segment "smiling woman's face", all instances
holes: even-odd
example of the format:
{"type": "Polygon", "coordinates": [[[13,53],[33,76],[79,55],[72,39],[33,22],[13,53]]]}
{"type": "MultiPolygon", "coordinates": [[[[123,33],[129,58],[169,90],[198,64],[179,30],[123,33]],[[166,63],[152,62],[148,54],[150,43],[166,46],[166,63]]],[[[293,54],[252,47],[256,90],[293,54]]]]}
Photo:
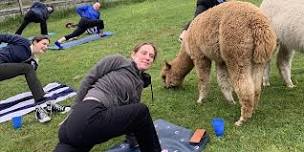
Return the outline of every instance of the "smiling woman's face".
{"type": "Polygon", "coordinates": [[[140,47],[137,52],[133,52],[131,56],[133,60],[136,64],[138,69],[142,71],[148,70],[151,66],[153,63],[155,55],[155,51],[153,47],[152,46],[147,44],[140,47]]]}
{"type": "Polygon", "coordinates": [[[49,44],[49,40],[47,39],[43,39],[38,42],[36,41],[33,42],[33,54],[37,55],[45,53],[47,50],[47,48],[49,44]]]}

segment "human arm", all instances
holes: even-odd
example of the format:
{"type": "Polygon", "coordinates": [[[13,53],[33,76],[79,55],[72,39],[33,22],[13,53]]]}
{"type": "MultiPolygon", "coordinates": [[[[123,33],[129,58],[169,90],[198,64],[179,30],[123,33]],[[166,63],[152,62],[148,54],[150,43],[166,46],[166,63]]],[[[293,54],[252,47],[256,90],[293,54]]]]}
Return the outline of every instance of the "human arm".
{"type": "Polygon", "coordinates": [[[30,45],[29,42],[30,41],[18,35],[1,34],[0,35],[0,43],[2,42],[14,45],[30,45]]]}
{"type": "Polygon", "coordinates": [[[88,5],[83,5],[76,8],[76,10],[77,14],[81,17],[83,17],[84,13],[87,11],[90,6],[88,5]]]}
{"type": "Polygon", "coordinates": [[[97,80],[102,77],[108,73],[117,69],[123,66],[127,63],[127,59],[124,57],[120,55],[112,55],[114,56],[109,56],[104,58],[97,63],[90,71],[82,81],[75,101],[78,102],[82,101],[86,95],[88,91],[97,80]]]}
{"type": "Polygon", "coordinates": [[[30,58],[27,60],[23,62],[29,64],[32,66],[35,71],[37,70],[39,65],[38,64],[38,60],[33,58],[30,58]]]}

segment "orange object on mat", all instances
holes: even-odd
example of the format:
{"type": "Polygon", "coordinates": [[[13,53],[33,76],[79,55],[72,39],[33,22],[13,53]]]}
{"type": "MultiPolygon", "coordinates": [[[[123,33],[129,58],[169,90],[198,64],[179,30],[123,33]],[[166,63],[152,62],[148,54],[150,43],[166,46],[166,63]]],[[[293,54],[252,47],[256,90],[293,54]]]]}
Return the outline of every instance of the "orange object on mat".
{"type": "Polygon", "coordinates": [[[204,130],[206,129],[196,129],[196,130],[192,136],[189,142],[195,144],[199,143],[203,137],[206,131],[204,130]]]}

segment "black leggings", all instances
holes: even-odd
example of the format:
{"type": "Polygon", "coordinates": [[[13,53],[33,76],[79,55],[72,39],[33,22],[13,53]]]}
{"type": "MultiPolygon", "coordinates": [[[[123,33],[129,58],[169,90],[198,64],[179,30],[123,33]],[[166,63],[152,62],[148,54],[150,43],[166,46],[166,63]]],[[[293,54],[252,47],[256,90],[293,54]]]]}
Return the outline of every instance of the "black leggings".
{"type": "Polygon", "coordinates": [[[132,104],[115,107],[105,108],[101,103],[92,100],[88,100],[77,103],[73,108],[73,111],[61,126],[59,130],[59,142],[56,147],[54,151],[57,152],[85,152],[89,151],[95,145],[106,141],[114,137],[130,133],[134,133],[139,144],[141,152],[160,152],[161,149],[156,131],[147,106],[141,103],[132,104]]]}
{"type": "Polygon", "coordinates": [[[33,97],[36,103],[43,99],[44,94],[45,94],[40,82],[37,77],[36,74],[35,70],[33,69],[32,65],[25,63],[0,63],[0,81],[8,79],[21,75],[25,75],[26,80],[29,87],[33,95],[33,97]]]}
{"type": "Polygon", "coordinates": [[[22,23],[18,29],[15,33],[16,34],[21,35],[23,31],[29,23],[33,22],[36,23],[40,23],[41,34],[44,35],[48,35],[47,25],[46,20],[42,20],[37,17],[36,16],[35,14],[30,11],[26,14],[22,23]]]}
{"type": "Polygon", "coordinates": [[[97,26],[98,33],[99,33],[101,29],[102,31],[104,28],[104,24],[103,20],[90,20],[86,18],[81,18],[79,22],[77,27],[71,34],[67,35],[64,36],[66,40],[68,40],[74,37],[76,37],[82,34],[89,28],[97,26]]]}

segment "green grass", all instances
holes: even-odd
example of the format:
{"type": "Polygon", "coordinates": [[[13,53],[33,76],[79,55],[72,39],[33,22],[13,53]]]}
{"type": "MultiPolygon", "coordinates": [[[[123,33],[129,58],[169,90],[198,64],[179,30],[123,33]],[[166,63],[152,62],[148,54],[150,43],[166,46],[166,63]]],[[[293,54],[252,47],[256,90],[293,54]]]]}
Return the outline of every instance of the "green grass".
{"type": "MultiPolygon", "coordinates": [[[[62,51],[56,52],[50,51],[40,58],[40,65],[38,71],[39,77],[43,85],[56,81],[64,83],[77,89],[82,78],[91,67],[101,58],[108,54],[119,53],[128,56],[131,49],[137,42],[148,41],[155,42],[160,50],[159,57],[150,72],[153,78],[154,102],[151,101],[151,93],[148,89],[144,91],[142,101],[148,105],[154,119],[160,118],[193,130],[197,128],[205,128],[210,135],[211,141],[206,148],[206,152],[261,152],[304,151],[303,114],[304,101],[303,88],[304,80],[303,75],[304,71],[303,54],[296,53],[293,63],[292,75],[297,87],[293,89],[285,88],[273,61],[271,75],[272,86],[264,89],[259,107],[250,121],[240,128],[234,126],[234,122],[240,117],[240,105],[230,105],[225,102],[216,82],[214,70],[213,69],[208,101],[201,105],[196,104],[197,95],[197,79],[194,71],[187,76],[181,89],[173,90],[164,89],[159,74],[164,60],[170,60],[174,58],[179,49],[178,37],[184,24],[192,17],[196,1],[174,0],[151,0],[144,2],[117,6],[102,10],[106,26],[105,30],[114,32],[113,36],[107,39],[93,42],[62,51]],[[226,122],[224,139],[218,140],[213,133],[210,122],[213,117],[222,117],[226,122]]],[[[64,115],[55,115],[49,124],[38,124],[32,113],[24,117],[24,123],[22,129],[14,130],[9,122],[0,124],[0,152],[39,152],[52,151],[58,141],[57,135],[58,131],[58,123],[64,119],[64,115]]],[[[0,82],[0,100],[28,90],[24,77],[18,77],[13,79],[0,82]]],[[[75,15],[67,15],[65,19],[51,18],[48,25],[49,31],[58,33],[51,38],[53,42],[60,37],[72,31],[64,28],[64,24],[68,21],[78,21],[79,17],[75,15]]],[[[94,147],[93,151],[100,152],[120,142],[123,138],[119,137],[94,147]]],[[[25,36],[35,35],[40,33],[39,25],[33,24],[23,31],[25,36]]],[[[19,23],[15,23],[9,28],[0,26],[0,32],[14,32],[19,23]]],[[[64,102],[70,104],[74,101],[70,99],[64,102]]],[[[251,1],[258,5],[261,1],[251,1]]]]}

